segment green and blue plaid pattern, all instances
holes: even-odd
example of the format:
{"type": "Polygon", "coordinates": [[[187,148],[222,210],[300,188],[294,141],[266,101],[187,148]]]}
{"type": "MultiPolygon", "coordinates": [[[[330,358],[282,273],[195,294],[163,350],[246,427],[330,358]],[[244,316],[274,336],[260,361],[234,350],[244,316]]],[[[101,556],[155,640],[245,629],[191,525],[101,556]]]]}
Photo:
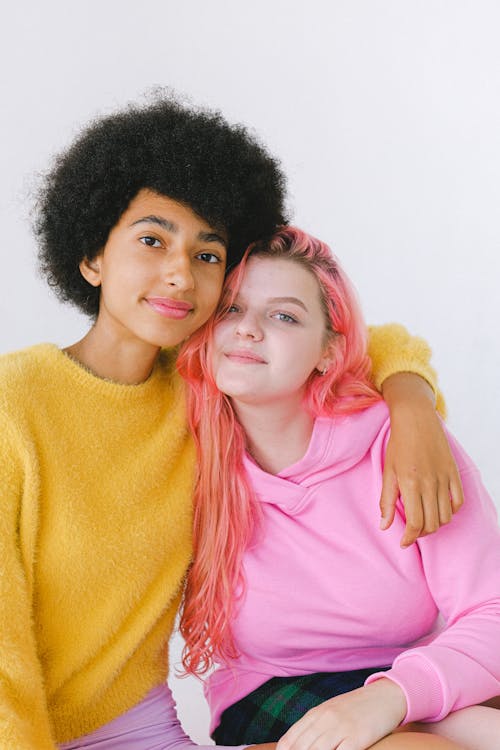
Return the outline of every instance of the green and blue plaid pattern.
{"type": "Polygon", "coordinates": [[[217,744],[230,745],[251,744],[278,741],[287,730],[310,709],[328,699],[361,687],[369,675],[389,668],[370,668],[334,673],[320,673],[298,676],[272,678],[224,711],[219,726],[214,730],[212,737],[217,744]]]}

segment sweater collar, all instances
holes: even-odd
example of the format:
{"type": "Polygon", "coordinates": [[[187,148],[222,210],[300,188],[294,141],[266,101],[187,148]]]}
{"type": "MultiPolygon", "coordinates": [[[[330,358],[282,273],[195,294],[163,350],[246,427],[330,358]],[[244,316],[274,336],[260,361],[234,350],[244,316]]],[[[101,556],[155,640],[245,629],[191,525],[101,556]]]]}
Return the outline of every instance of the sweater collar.
{"type": "Polygon", "coordinates": [[[358,413],[328,418],[316,418],[310,442],[305,454],[301,459],[275,475],[265,472],[247,453],[243,461],[257,496],[260,501],[278,506],[290,513],[298,512],[303,506],[310,492],[320,483],[345,472],[355,465],[365,456],[384,423],[389,418],[386,403],[382,401],[358,413]]]}
{"type": "Polygon", "coordinates": [[[135,401],[149,400],[153,394],[161,393],[164,389],[164,396],[171,387],[173,379],[180,380],[176,375],[175,364],[176,350],[162,350],[149,377],[143,383],[132,385],[119,383],[99,377],[64,352],[54,344],[49,343],[37,345],[33,348],[38,350],[40,361],[45,371],[45,376],[49,379],[54,376],[59,378],[62,373],[80,389],[87,391],[97,397],[101,396],[108,400],[128,402],[135,401]]]}

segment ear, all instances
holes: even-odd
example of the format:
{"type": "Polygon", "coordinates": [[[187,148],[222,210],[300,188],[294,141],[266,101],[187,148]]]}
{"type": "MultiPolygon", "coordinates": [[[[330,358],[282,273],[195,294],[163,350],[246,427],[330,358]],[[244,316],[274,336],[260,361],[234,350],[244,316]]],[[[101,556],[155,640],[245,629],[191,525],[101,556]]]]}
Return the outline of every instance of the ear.
{"type": "Polygon", "coordinates": [[[99,287],[101,283],[101,269],[102,253],[90,260],[86,257],[80,262],[79,267],[81,273],[85,280],[93,286],[95,287],[99,287]]]}
{"type": "Polygon", "coordinates": [[[324,375],[332,366],[335,360],[335,352],[336,348],[335,343],[335,336],[330,336],[329,340],[324,349],[323,353],[316,366],[316,368],[320,373],[324,375]]]}

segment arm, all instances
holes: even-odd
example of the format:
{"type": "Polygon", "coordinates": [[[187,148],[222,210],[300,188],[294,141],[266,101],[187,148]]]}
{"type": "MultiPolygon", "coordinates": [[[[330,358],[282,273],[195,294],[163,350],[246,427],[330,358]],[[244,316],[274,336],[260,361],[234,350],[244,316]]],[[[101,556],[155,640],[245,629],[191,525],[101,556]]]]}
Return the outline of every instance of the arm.
{"type": "Polygon", "coordinates": [[[0,513],[0,558],[1,564],[0,587],[0,629],[1,639],[0,662],[0,750],[57,750],[52,738],[41,667],[38,657],[32,625],[31,590],[31,578],[24,565],[21,540],[23,518],[21,512],[22,485],[24,479],[17,436],[2,419],[0,423],[0,474],[1,478],[0,513]]]}
{"type": "MultiPolygon", "coordinates": [[[[401,493],[405,507],[407,523],[401,546],[408,547],[419,536],[431,533],[450,521],[452,516],[464,502],[459,475],[441,423],[436,413],[435,397],[432,388],[436,390],[436,373],[430,365],[430,349],[424,340],[410,335],[402,326],[391,324],[370,329],[369,353],[372,360],[374,384],[380,389],[389,407],[391,418],[391,436],[387,453],[380,504],[381,510],[381,529],[387,529],[393,521],[397,499],[401,493]]],[[[437,397],[438,410],[444,413],[444,402],[439,391],[437,397]]]]}
{"type": "MultiPolygon", "coordinates": [[[[430,536],[418,542],[427,583],[435,601],[446,622],[446,628],[425,645],[407,650],[394,660],[393,668],[382,675],[396,682],[405,692],[408,708],[405,721],[422,720],[435,721],[460,708],[481,702],[500,693],[500,651],[498,647],[498,634],[500,626],[500,532],[496,519],[495,508],[482,483],[478,472],[463,450],[453,439],[449,437],[457,462],[460,466],[466,501],[460,514],[436,537],[430,536]]],[[[377,678],[374,674],[368,682],[377,678]]]]}
{"type": "Polygon", "coordinates": [[[447,524],[463,503],[463,492],[459,473],[441,422],[436,412],[433,392],[421,377],[408,373],[400,373],[388,377],[381,389],[389,408],[391,420],[391,435],[387,449],[380,503],[381,513],[381,529],[387,529],[393,521],[397,499],[401,495],[405,506],[406,526],[401,546],[409,546],[420,536],[434,532],[442,525],[447,524]]]}
{"type": "Polygon", "coordinates": [[[387,378],[398,373],[412,373],[427,382],[436,398],[436,408],[442,416],[446,416],[445,401],[437,386],[437,373],[430,363],[432,352],[426,341],[420,337],[410,335],[404,326],[397,324],[385,324],[387,325],[369,326],[368,353],[372,363],[372,379],[376,388],[382,392],[382,387],[387,378]]]}

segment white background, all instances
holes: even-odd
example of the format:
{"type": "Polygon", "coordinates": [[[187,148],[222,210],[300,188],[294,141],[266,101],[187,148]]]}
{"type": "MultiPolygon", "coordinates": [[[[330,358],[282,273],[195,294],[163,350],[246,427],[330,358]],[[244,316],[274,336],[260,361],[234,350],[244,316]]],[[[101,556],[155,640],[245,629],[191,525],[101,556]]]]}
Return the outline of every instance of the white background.
{"type": "MultiPolygon", "coordinates": [[[[157,85],[170,86],[200,103],[221,109],[230,120],[248,123],[282,160],[289,179],[293,221],[330,243],[357,284],[369,323],[398,320],[430,341],[449,409],[449,423],[479,465],[500,508],[500,482],[498,449],[500,406],[499,370],[500,274],[500,3],[495,0],[249,0],[158,0],[25,1],[4,8],[0,21],[1,121],[0,157],[1,161],[0,353],[47,339],[65,345],[77,339],[86,329],[86,320],[54,300],[34,271],[34,244],[29,229],[30,198],[37,172],[45,168],[51,154],[67,145],[83,123],[96,114],[108,112],[157,85]]],[[[206,738],[207,714],[196,682],[172,680],[185,726],[199,742],[206,738]]],[[[179,645],[176,641],[173,660],[178,658],[179,645]]]]}

